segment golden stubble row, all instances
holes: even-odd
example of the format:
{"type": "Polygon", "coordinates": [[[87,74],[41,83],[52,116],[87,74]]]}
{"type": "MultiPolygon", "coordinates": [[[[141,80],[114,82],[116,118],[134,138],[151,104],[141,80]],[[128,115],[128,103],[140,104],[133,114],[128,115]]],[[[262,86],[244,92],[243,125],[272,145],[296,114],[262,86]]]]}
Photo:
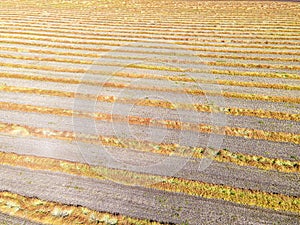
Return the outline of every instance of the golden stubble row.
{"type": "MultiPolygon", "coordinates": [[[[0,130],[3,134],[21,136],[32,136],[42,138],[46,138],[70,141],[77,141],[106,146],[113,147],[131,149],[165,155],[176,155],[182,157],[187,157],[202,158],[209,157],[220,162],[228,162],[243,166],[252,166],[266,170],[276,170],[282,172],[300,172],[300,162],[273,158],[269,158],[262,156],[231,152],[227,150],[215,149],[208,149],[205,147],[194,147],[184,146],[174,143],[160,143],[145,141],[140,141],[113,136],[93,135],[82,134],[69,131],[56,130],[45,128],[40,128],[17,124],[1,123],[0,130]]],[[[62,116],[87,118],[100,121],[113,122],[126,122],[133,125],[159,127],[171,129],[195,129],[195,131],[210,132],[217,132],[218,130],[208,125],[204,125],[196,126],[195,124],[183,123],[179,121],[163,120],[156,120],[149,118],[145,118],[134,116],[110,115],[112,114],[83,112],[57,108],[43,107],[28,105],[1,103],[0,110],[12,110],[62,116]]],[[[225,128],[223,132],[228,134],[229,130],[225,128]]],[[[230,132],[234,132],[232,127],[230,132]]]]}
{"type": "Polygon", "coordinates": [[[300,134],[280,132],[261,130],[249,128],[234,127],[224,126],[217,126],[208,124],[200,123],[194,123],[186,122],[175,120],[155,119],[146,117],[132,116],[125,116],[120,114],[100,113],[74,111],[66,109],[46,107],[42,107],[30,105],[16,104],[12,103],[2,102],[0,106],[2,110],[3,109],[11,109],[13,110],[33,112],[50,113],[58,114],[64,116],[77,116],[88,117],[93,119],[106,121],[111,122],[127,122],[131,124],[163,128],[168,129],[185,130],[203,133],[212,133],[229,136],[240,137],[251,139],[255,139],[271,141],[278,142],[290,142],[296,144],[300,144],[300,134]]]}
{"type": "MultiPolygon", "coordinates": [[[[239,44],[235,44],[223,42],[219,43],[212,43],[202,42],[200,38],[196,37],[190,38],[185,38],[175,37],[170,34],[170,37],[160,36],[155,36],[147,35],[149,36],[143,35],[131,35],[119,34],[121,35],[113,34],[108,35],[103,35],[96,38],[99,41],[103,40],[106,41],[115,41],[138,42],[142,42],[153,43],[159,41],[160,43],[164,43],[164,40],[171,41],[178,43],[179,42],[183,44],[188,43],[192,43],[192,45],[204,47],[223,47],[230,48],[263,49],[270,49],[275,50],[273,49],[284,50],[294,50],[296,51],[300,49],[300,47],[288,45],[284,46],[278,45],[269,45],[239,44]]],[[[72,40],[61,39],[49,37],[47,37],[52,35],[50,34],[40,34],[36,38],[32,32],[31,34],[29,34],[33,36],[17,35],[5,34],[1,34],[1,38],[9,38],[13,39],[15,38],[36,41],[44,41],[65,43],[74,44],[82,44],[101,45],[101,42],[94,41],[72,40]]],[[[215,35],[215,37],[223,38],[221,36],[215,35]]],[[[293,39],[289,38],[292,40],[300,40],[297,38],[293,39]]],[[[252,38],[257,38],[256,36],[252,38]]]]}
{"type": "MultiPolygon", "coordinates": [[[[103,75],[108,75],[112,77],[121,77],[135,79],[142,79],[159,80],[172,81],[180,86],[184,86],[186,83],[193,84],[198,86],[198,88],[191,89],[183,89],[182,91],[186,93],[193,94],[197,94],[196,89],[200,93],[201,86],[198,84],[212,84],[230,86],[248,87],[265,88],[273,89],[292,90],[300,90],[300,86],[287,84],[273,83],[255,82],[230,80],[220,79],[208,79],[192,77],[187,73],[181,72],[183,73],[177,76],[162,75],[146,73],[132,73],[120,72],[110,73],[103,71],[98,70],[96,71],[81,69],[73,70],[75,69],[66,68],[64,72],[91,73],[95,75],[103,75]],[[180,84],[177,82],[181,82],[180,84]]],[[[72,83],[80,84],[80,81],[77,79],[52,77],[46,76],[35,76],[23,74],[7,73],[0,73],[0,77],[5,78],[10,78],[30,80],[36,80],[54,82],[66,83],[65,81],[72,83]]],[[[41,60],[50,60],[67,62],[69,60],[60,60],[56,58],[44,58],[41,60]]],[[[173,90],[169,88],[160,88],[166,91],[176,92],[180,92],[180,90],[173,90]]],[[[94,85],[103,86],[104,82],[95,81],[94,85]]],[[[48,70],[52,67],[45,67],[40,66],[41,71],[45,68],[48,70]]],[[[128,66],[131,67],[142,66],[133,64],[128,66]]],[[[124,83],[123,88],[126,86],[129,88],[134,85],[125,85],[124,83]]],[[[84,63],[84,61],[78,60],[78,63],[84,63]]],[[[119,82],[120,88],[123,84],[119,82]]],[[[147,68],[147,65],[141,65],[146,68],[147,68]]],[[[32,67],[36,69],[39,69],[39,67],[32,67]]],[[[51,68],[55,71],[55,66],[51,68]]],[[[220,86],[220,92],[222,92],[222,88],[220,86]]],[[[210,72],[214,73],[217,71],[212,71],[210,72]]],[[[89,82],[92,86],[93,82],[89,82]]],[[[169,69],[167,68],[160,68],[163,69],[169,69]]],[[[145,87],[146,88],[152,89],[149,87],[145,87]]],[[[224,70],[223,73],[227,73],[224,70]]],[[[86,81],[82,81],[83,84],[86,81]]],[[[118,86],[117,84],[114,86],[118,86]]]]}
{"type": "MultiPolygon", "coordinates": [[[[159,87],[152,86],[146,85],[137,85],[118,82],[96,82],[99,87],[108,87],[122,89],[126,88],[127,89],[138,90],[157,91],[168,92],[172,93],[193,95],[200,96],[221,96],[227,98],[236,98],[246,100],[258,101],[275,102],[296,103],[300,103],[300,98],[298,97],[278,96],[258,94],[242,93],[236,92],[224,91],[220,88],[215,87],[215,90],[204,90],[198,86],[194,88],[181,88],[159,87]]],[[[89,71],[86,69],[79,69],[45,66],[26,64],[0,63],[0,66],[29,69],[43,70],[57,72],[65,72],[82,73],[99,74],[99,71],[89,71]]],[[[160,70],[171,70],[174,68],[164,67],[159,67],[150,65],[140,64],[133,64],[126,66],[129,68],[134,68],[160,70]]],[[[3,91],[18,92],[22,92],[29,91],[30,89],[34,92],[35,88],[30,88],[25,89],[21,87],[7,86],[2,84],[1,89],[3,91]]],[[[238,84],[234,82],[229,82],[223,81],[223,85],[227,85],[231,83],[238,84]]],[[[214,82],[203,80],[204,84],[208,82],[214,83],[214,82]]],[[[296,85],[295,88],[290,88],[293,90],[298,89],[296,85]]],[[[40,92],[47,91],[42,89],[41,89],[40,92]]],[[[241,86],[246,85],[246,84],[241,83],[241,86]]],[[[52,78],[48,78],[49,82],[52,78]]],[[[218,84],[217,80],[215,83],[218,84]]],[[[49,94],[51,91],[49,89],[49,94]]],[[[47,78],[44,80],[47,81],[47,78]]]]}
{"type": "Polygon", "coordinates": [[[187,16],[181,15],[180,19],[173,17],[168,19],[167,21],[155,18],[156,14],[143,20],[143,18],[137,23],[134,21],[135,17],[127,13],[123,14],[120,11],[117,19],[114,13],[108,15],[102,16],[96,13],[93,17],[86,18],[86,13],[82,13],[81,18],[74,14],[64,14],[60,12],[59,16],[53,17],[53,12],[50,11],[49,15],[45,18],[35,15],[31,12],[26,18],[20,16],[19,14],[9,15],[16,19],[16,23],[22,21],[29,23],[30,21],[37,22],[45,22],[59,24],[67,24],[73,22],[74,27],[80,27],[83,23],[88,27],[105,25],[110,27],[114,27],[127,25],[135,29],[155,28],[159,29],[164,28],[174,28],[174,31],[190,31],[194,28],[194,32],[201,32],[204,30],[209,31],[218,31],[222,33],[232,34],[233,32],[251,34],[264,34],[272,28],[273,33],[266,33],[270,35],[278,33],[279,34],[286,30],[289,31],[285,33],[291,33],[297,36],[298,35],[297,30],[299,24],[287,19],[278,20],[277,22],[271,21],[268,23],[263,24],[256,22],[250,22],[251,17],[236,17],[232,16],[230,17],[222,16],[211,18],[210,16],[202,17],[199,21],[199,17],[191,15],[187,16]],[[221,19],[224,22],[228,22],[221,24],[217,21],[221,19]],[[147,23],[151,18],[153,22],[152,24],[147,23]],[[262,30],[252,29],[250,28],[258,28],[262,28],[262,30]],[[235,24],[231,24],[230,21],[235,22],[235,24]],[[123,20],[122,16],[127,17],[123,20]],[[80,19],[81,23],[76,22],[80,19]],[[244,28],[244,30],[240,30],[239,28],[244,28]],[[65,20],[58,20],[62,18],[65,20]],[[203,30],[201,30],[202,26],[203,30]]]}
{"type": "MultiPolygon", "coordinates": [[[[153,62],[164,62],[189,63],[197,65],[204,64],[200,61],[191,60],[173,59],[175,60],[167,59],[151,59],[139,56],[114,56],[106,54],[102,55],[96,53],[86,52],[88,53],[71,51],[64,52],[60,52],[49,49],[28,49],[20,47],[4,47],[0,46],[1,50],[13,52],[32,53],[46,54],[55,55],[70,56],[74,56],[94,58],[94,60],[101,58],[129,59],[140,60],[145,60],[153,62]]],[[[201,53],[202,54],[197,53],[196,57],[205,58],[224,59],[253,60],[273,61],[286,62],[300,62],[300,58],[293,58],[295,57],[289,58],[275,57],[253,56],[226,55],[221,54],[201,53]]],[[[163,52],[154,51],[136,50],[132,50],[118,49],[118,52],[134,53],[138,53],[154,55],[160,55],[169,56],[173,55],[182,56],[193,56],[194,55],[181,54],[179,53],[175,54],[163,52]]],[[[113,43],[108,43],[108,45],[121,46],[121,45],[113,43]]],[[[138,45],[137,47],[141,47],[150,48],[150,46],[142,46],[138,45]]],[[[167,47],[166,49],[171,49],[176,50],[176,48],[167,47]]],[[[177,48],[177,50],[186,50],[181,48],[177,48]]],[[[208,48],[204,50],[211,52],[208,48]]],[[[155,45],[154,48],[158,48],[155,45]]],[[[186,51],[190,51],[187,48],[186,51]]],[[[102,43],[105,45],[107,43],[102,43]]],[[[106,52],[107,50],[103,51],[106,52]]]]}
{"type": "MultiPolygon", "coordinates": [[[[300,114],[295,114],[283,112],[265,110],[261,109],[252,109],[233,107],[220,107],[216,105],[203,104],[193,103],[186,103],[174,102],[172,103],[167,101],[151,99],[143,99],[143,100],[131,98],[118,97],[106,95],[92,95],[73,92],[70,92],[51,90],[11,86],[3,85],[0,86],[0,90],[6,92],[18,93],[33,94],[40,94],[50,96],[57,96],[69,98],[76,98],[85,99],[93,101],[130,104],[136,104],[134,105],[153,107],[165,108],[174,110],[176,109],[189,110],[201,112],[218,113],[224,113],[228,115],[239,116],[249,116],[263,118],[270,118],[274,119],[285,120],[300,121],[300,114]]],[[[33,76],[20,74],[12,74],[0,73],[0,77],[20,79],[35,80],[49,82],[55,82],[71,84],[96,85],[102,85],[98,87],[125,87],[127,85],[108,82],[86,81],[69,78],[61,78],[33,76]]],[[[119,74],[122,76],[125,74],[119,74]]]]}
{"type": "MultiPolygon", "coordinates": [[[[173,44],[178,45],[178,50],[182,49],[187,51],[191,50],[192,51],[196,51],[215,52],[230,53],[253,54],[265,54],[284,55],[299,56],[300,53],[296,51],[272,51],[265,49],[266,50],[252,49],[236,49],[230,48],[226,49],[222,48],[217,49],[213,48],[201,48],[201,45],[196,45],[192,43],[176,42],[172,43],[173,44]],[[181,45],[192,46],[187,48],[180,48],[181,45]]],[[[43,44],[45,43],[40,43],[28,42],[20,40],[16,40],[10,39],[12,40],[0,40],[0,43],[7,44],[19,44],[27,46],[33,46],[51,48],[55,48],[68,49],[95,52],[99,52],[112,51],[108,48],[99,47],[95,48],[96,47],[85,47],[77,45],[78,46],[55,44],[51,43],[43,44]]],[[[104,42],[100,42],[105,46],[122,46],[126,45],[127,46],[132,46],[129,44],[122,44],[123,40],[119,40],[120,43],[112,42],[108,41],[104,42]]],[[[150,48],[155,48],[155,46],[148,47],[143,45],[133,45],[137,47],[150,48]]],[[[128,52],[134,53],[134,52],[138,53],[142,53],[145,51],[132,51],[128,50],[128,52]]],[[[176,50],[176,45],[168,48],[176,50]]],[[[180,54],[174,52],[174,54],[180,56],[180,54]]],[[[148,43],[153,43],[152,41],[148,41],[148,43]]],[[[182,56],[186,56],[184,53],[182,56]]],[[[163,47],[167,49],[168,47],[163,47]]],[[[168,55],[163,53],[161,54],[168,55]]],[[[159,42],[162,43],[164,42],[159,42]]],[[[90,54],[92,53],[87,53],[90,54]]]]}
{"type": "MultiPolygon", "coordinates": [[[[60,23],[51,24],[51,26],[46,26],[28,23],[25,22],[21,23],[19,21],[13,24],[9,24],[9,28],[16,28],[14,29],[5,29],[3,33],[8,34],[23,34],[43,36],[54,37],[69,37],[81,39],[96,40],[102,40],[96,37],[102,32],[107,32],[111,31],[118,32],[122,32],[122,34],[143,35],[157,35],[157,34],[161,35],[162,32],[167,35],[177,36],[181,36],[203,38],[205,42],[218,42],[223,41],[213,36],[209,36],[202,31],[207,29],[207,27],[202,27],[201,32],[197,32],[195,29],[191,35],[190,30],[181,29],[175,30],[173,28],[171,33],[166,27],[165,29],[156,27],[152,27],[152,31],[150,27],[146,28],[141,26],[135,27],[130,26],[131,30],[128,30],[128,28],[117,27],[112,29],[111,27],[105,26],[101,24],[92,28],[78,24],[71,27],[60,23]],[[45,27],[44,33],[34,31],[39,31],[45,27]],[[88,35],[94,35],[91,37],[85,37],[88,35]],[[74,34],[80,34],[78,36],[74,34]]],[[[263,35],[260,39],[258,36],[256,40],[252,40],[247,38],[244,40],[240,37],[243,32],[244,31],[240,31],[235,37],[232,41],[232,43],[238,43],[261,44],[273,44],[278,45],[286,44],[287,46],[292,45],[292,46],[298,43],[294,41],[289,41],[285,39],[274,39],[270,38],[266,41],[263,35]]],[[[232,36],[224,35],[225,36],[217,35],[220,38],[233,38],[232,36]]],[[[284,34],[288,33],[288,30],[283,30],[284,34]]],[[[213,28],[212,26],[211,30],[218,30],[218,28],[213,28]]],[[[234,34],[234,32],[229,32],[226,34],[234,34]]],[[[225,30],[229,28],[223,27],[222,30],[225,30]]],[[[262,33],[266,34],[266,31],[262,31],[262,33]]],[[[295,41],[299,40],[300,42],[300,37],[295,41]]]]}
{"type": "MultiPolygon", "coordinates": [[[[144,100],[147,102],[141,102],[141,105],[145,106],[160,107],[171,109],[179,109],[197,111],[201,112],[216,113],[224,113],[228,115],[239,116],[249,116],[261,118],[268,118],[282,120],[300,121],[300,114],[295,114],[289,113],[276,111],[272,111],[260,109],[255,109],[231,107],[222,107],[203,104],[192,104],[182,103],[170,104],[166,101],[144,100]]],[[[100,87],[103,86],[111,87],[112,85],[117,86],[106,81],[106,84],[102,82],[91,80],[83,80],[71,78],[51,77],[9,73],[0,73],[0,78],[8,78],[41,81],[48,82],[52,82],[72,84],[78,84],[95,86],[95,85],[100,87]]],[[[168,77],[152,77],[156,75],[139,74],[123,73],[122,72],[113,74],[116,76],[135,78],[149,78],[158,79],[163,78],[169,79],[168,77]]],[[[189,82],[191,78],[178,76],[179,77],[169,77],[173,81],[184,81],[189,82]]],[[[13,88],[13,87],[6,89],[5,90],[2,84],[1,89],[8,92],[13,91],[22,92],[22,89],[13,88]]],[[[136,99],[128,99],[128,103],[140,102],[136,99]]],[[[112,99],[108,96],[97,100],[112,99]]],[[[94,100],[96,97],[90,96],[90,100],[94,100]]],[[[121,99],[121,102],[126,103],[126,99],[121,99]]],[[[118,97],[113,101],[118,103],[118,97]]],[[[73,93],[70,97],[75,96],[73,93]]]]}
{"type": "MultiPolygon", "coordinates": [[[[91,225],[94,224],[113,224],[130,225],[134,224],[147,225],[157,225],[162,223],[146,220],[133,218],[129,217],[105,212],[101,212],[81,206],[63,204],[61,203],[48,201],[39,199],[35,197],[28,197],[6,191],[2,191],[0,194],[0,212],[16,217],[21,218],[35,222],[46,224],[60,225],[81,224],[91,225]]],[[[69,189],[70,187],[75,189],[79,187],[70,185],[69,189]]]]}
{"type": "Polygon", "coordinates": [[[300,201],[299,197],[283,195],[284,194],[269,193],[261,191],[234,187],[224,185],[208,183],[181,178],[152,175],[135,172],[106,168],[98,166],[93,166],[86,164],[55,159],[24,155],[20,155],[13,153],[6,153],[0,152],[1,163],[4,165],[25,167],[30,169],[39,170],[46,170],[55,172],[59,172],[104,180],[117,180],[127,185],[138,185],[146,188],[150,188],[163,191],[181,193],[211,199],[219,199],[239,204],[264,208],[279,211],[287,211],[299,214],[300,212],[300,201]]]}
{"type": "MultiPolygon", "coordinates": [[[[112,66],[131,67],[135,66],[136,68],[145,67],[144,69],[161,70],[171,71],[178,72],[183,72],[200,73],[205,71],[199,69],[193,68],[178,68],[183,64],[189,63],[197,65],[202,65],[206,66],[206,71],[210,69],[209,66],[228,67],[249,68],[268,69],[272,69],[289,70],[294,71],[300,70],[300,66],[295,65],[273,64],[245,63],[241,62],[221,61],[203,61],[199,62],[192,60],[170,59],[153,60],[153,59],[148,60],[147,58],[135,56],[114,56],[110,55],[110,52],[115,52],[110,49],[106,48],[95,48],[85,47],[70,46],[70,50],[76,50],[99,51],[107,54],[98,57],[98,59],[105,58],[125,59],[138,60],[142,60],[148,62],[159,62],[176,63],[177,67],[167,68],[159,66],[144,65],[140,65],[117,63],[100,62],[100,60],[83,59],[59,58],[53,56],[43,57],[19,55],[15,55],[4,53],[1,54],[1,58],[7,58],[27,60],[48,61],[68,63],[82,64],[91,65],[105,65],[112,66]]],[[[300,76],[296,74],[292,74],[284,72],[278,73],[274,73],[252,72],[252,74],[276,74],[271,76],[274,77],[289,78],[296,79],[300,79],[300,76]]],[[[57,45],[50,45],[31,43],[25,43],[25,45],[35,45],[45,47],[45,46],[57,48],[56,47],[65,49],[69,47],[69,46],[57,45]]],[[[124,50],[124,49],[120,52],[137,53],[144,53],[148,54],[147,52],[136,50],[124,50]]],[[[95,56],[95,53],[83,53],[82,56],[86,56],[88,57],[95,56]]],[[[57,55],[65,55],[62,53],[57,53],[57,55]]],[[[218,71],[218,69],[213,69],[213,71],[218,71]]],[[[22,52],[22,48],[18,51],[22,52]]],[[[5,44],[9,42],[4,41],[5,44]]],[[[42,49],[40,53],[44,52],[42,49]]],[[[48,49],[46,52],[50,53],[48,49]]],[[[201,55],[197,56],[201,58],[201,55]]],[[[242,74],[246,72],[240,72],[242,74]]],[[[157,54],[153,52],[152,54],[157,54]]],[[[13,48],[10,50],[14,50],[13,48]]],[[[32,50],[28,50],[29,52],[32,50]]]]}

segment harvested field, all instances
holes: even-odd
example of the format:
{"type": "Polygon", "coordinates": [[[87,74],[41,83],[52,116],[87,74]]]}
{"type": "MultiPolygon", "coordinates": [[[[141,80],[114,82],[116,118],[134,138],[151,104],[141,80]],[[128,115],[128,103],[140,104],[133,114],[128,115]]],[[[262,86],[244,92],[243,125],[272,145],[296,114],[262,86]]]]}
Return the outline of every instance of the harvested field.
{"type": "Polygon", "coordinates": [[[172,224],[246,224],[279,224],[296,225],[300,222],[300,5],[298,1],[281,1],[131,0],[18,0],[14,1],[2,0],[0,4],[0,191],[0,224],[172,224]]]}

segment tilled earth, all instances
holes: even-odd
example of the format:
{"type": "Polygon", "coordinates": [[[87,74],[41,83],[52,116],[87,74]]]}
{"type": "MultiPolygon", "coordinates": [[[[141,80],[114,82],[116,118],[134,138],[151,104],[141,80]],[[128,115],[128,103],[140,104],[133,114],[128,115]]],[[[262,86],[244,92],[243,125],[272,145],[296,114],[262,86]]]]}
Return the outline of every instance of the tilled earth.
{"type": "Polygon", "coordinates": [[[299,224],[300,218],[300,73],[300,4],[295,1],[194,1],[170,0],[163,1],[135,0],[121,1],[99,0],[52,0],[48,1],[18,0],[13,2],[6,0],[0,2],[0,171],[0,224],[238,224],[299,224]]]}

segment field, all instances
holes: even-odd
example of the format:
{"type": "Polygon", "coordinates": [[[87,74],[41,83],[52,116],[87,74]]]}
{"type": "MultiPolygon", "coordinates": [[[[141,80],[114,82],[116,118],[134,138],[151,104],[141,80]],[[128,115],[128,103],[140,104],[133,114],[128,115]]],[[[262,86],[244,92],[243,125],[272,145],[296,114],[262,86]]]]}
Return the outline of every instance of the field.
{"type": "Polygon", "coordinates": [[[273,224],[296,225],[300,223],[300,4],[296,1],[274,1],[122,0],[1,0],[0,8],[0,224],[201,224],[273,224]]]}

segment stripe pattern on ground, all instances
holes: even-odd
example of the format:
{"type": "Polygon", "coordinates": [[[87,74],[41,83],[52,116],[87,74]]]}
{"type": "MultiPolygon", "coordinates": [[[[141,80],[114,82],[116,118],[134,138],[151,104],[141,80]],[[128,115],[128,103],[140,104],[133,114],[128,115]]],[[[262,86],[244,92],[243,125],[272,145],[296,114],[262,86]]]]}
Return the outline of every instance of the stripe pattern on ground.
{"type": "MultiPolygon", "coordinates": [[[[234,166],[263,174],[276,173],[281,177],[292,176],[296,179],[300,176],[300,159],[286,150],[288,145],[295,150],[300,144],[300,73],[299,59],[300,27],[300,5],[291,1],[196,1],[168,0],[164,2],[145,0],[138,1],[78,0],[63,1],[49,0],[34,1],[30,0],[2,0],[0,4],[0,92],[1,98],[0,107],[3,117],[0,121],[0,134],[4,141],[11,140],[16,137],[27,141],[31,139],[53,141],[60,143],[77,142],[96,147],[100,145],[112,148],[118,154],[126,150],[161,158],[173,155],[181,159],[199,160],[207,158],[223,166],[234,166]],[[99,134],[78,133],[62,122],[57,128],[25,121],[17,121],[18,115],[22,118],[53,118],[58,121],[71,118],[86,122],[97,121],[107,125],[127,125],[144,132],[146,128],[154,132],[187,132],[209,136],[218,136],[245,143],[246,149],[213,149],[202,144],[181,144],[176,140],[142,140],[99,134]],[[126,115],[118,112],[108,113],[104,109],[94,112],[83,106],[79,109],[61,104],[54,105],[53,101],[73,101],[100,102],[104,107],[117,104],[127,107],[136,106],[152,113],[158,113],[156,117],[141,110],[140,114],[126,115]],[[215,125],[208,122],[198,122],[162,117],[162,109],[169,113],[178,110],[187,113],[230,115],[234,124],[215,125]],[[98,94],[77,92],[72,89],[82,85],[89,89],[103,87],[104,91],[98,94]],[[253,149],[254,144],[261,143],[264,152],[255,151],[253,155],[246,151],[253,149]],[[275,145],[281,152],[272,157],[266,153],[275,145]],[[187,103],[180,98],[186,94],[197,101],[187,103]],[[263,122],[265,126],[254,126],[249,120],[263,122]],[[210,88],[202,90],[195,88],[195,83],[210,88]],[[214,101],[222,99],[225,103],[221,106],[216,105],[214,101]],[[44,104],[28,101],[44,98],[44,104]],[[275,123],[286,126],[282,129],[273,128],[275,123]],[[178,83],[181,88],[175,88],[167,83],[178,83]],[[140,92],[148,97],[139,100],[140,92]],[[170,96],[177,101],[166,100],[165,96],[170,96]],[[218,92],[211,87],[221,87],[218,92]],[[247,123],[238,123],[243,118],[247,123]],[[208,98],[207,103],[199,100],[208,98]],[[140,79],[139,85],[133,82],[140,79]],[[110,72],[116,68],[117,72],[110,72]]],[[[143,190],[153,190],[168,194],[194,197],[198,200],[227,202],[244,208],[252,207],[256,210],[268,210],[267,213],[282,213],[291,218],[300,215],[300,192],[293,190],[280,193],[268,193],[270,189],[263,189],[247,183],[243,186],[188,179],[184,176],[160,174],[118,169],[76,161],[68,161],[64,159],[20,154],[14,153],[6,142],[0,149],[1,165],[13,168],[76,176],[93,181],[111,182],[116,179],[123,182],[123,187],[133,187],[133,183],[143,190]]],[[[113,214],[118,212],[100,212],[80,206],[63,204],[5,191],[0,193],[0,212],[37,223],[62,224],[101,224],[160,224],[152,221],[150,216],[144,220],[113,214]]],[[[175,218],[183,223],[197,223],[183,218],[175,218]]],[[[201,217],[203,223],[218,224],[218,221],[211,222],[201,217]]],[[[154,219],[166,218],[155,214],[154,219]]],[[[232,179],[238,177],[233,171],[232,179]]]]}

